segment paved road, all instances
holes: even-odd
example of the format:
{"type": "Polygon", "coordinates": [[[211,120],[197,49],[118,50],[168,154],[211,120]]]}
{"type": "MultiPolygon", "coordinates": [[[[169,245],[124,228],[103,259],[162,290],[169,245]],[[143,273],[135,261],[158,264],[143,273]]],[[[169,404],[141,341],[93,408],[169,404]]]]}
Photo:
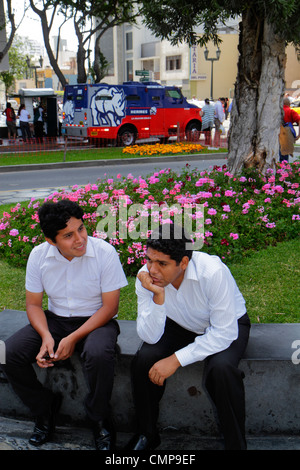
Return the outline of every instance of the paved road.
{"type": "Polygon", "coordinates": [[[88,183],[94,183],[99,179],[105,178],[106,176],[115,177],[120,173],[122,176],[126,176],[130,173],[136,177],[141,175],[145,176],[158,169],[169,168],[179,171],[188,163],[192,168],[196,168],[200,170],[206,169],[213,165],[222,165],[227,161],[224,159],[203,157],[193,158],[179,159],[175,157],[168,158],[154,159],[150,162],[144,163],[140,163],[136,160],[132,163],[123,164],[116,163],[100,166],[88,166],[60,168],[54,166],[53,169],[39,169],[32,171],[13,171],[0,173],[0,204],[29,200],[33,197],[38,198],[44,197],[59,189],[63,188],[68,189],[75,185],[84,185],[88,183]]]}

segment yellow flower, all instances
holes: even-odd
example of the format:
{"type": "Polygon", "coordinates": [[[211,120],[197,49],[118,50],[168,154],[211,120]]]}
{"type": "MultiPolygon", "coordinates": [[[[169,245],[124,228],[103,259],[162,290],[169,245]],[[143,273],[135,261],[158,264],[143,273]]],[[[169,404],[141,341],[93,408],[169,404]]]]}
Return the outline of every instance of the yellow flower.
{"type": "Polygon", "coordinates": [[[155,143],[157,144],[141,145],[142,146],[136,145],[130,146],[123,149],[122,153],[126,154],[137,155],[146,155],[167,154],[186,153],[197,152],[202,151],[204,147],[199,144],[192,144],[180,142],[181,143],[167,144],[161,144],[155,143]]]}

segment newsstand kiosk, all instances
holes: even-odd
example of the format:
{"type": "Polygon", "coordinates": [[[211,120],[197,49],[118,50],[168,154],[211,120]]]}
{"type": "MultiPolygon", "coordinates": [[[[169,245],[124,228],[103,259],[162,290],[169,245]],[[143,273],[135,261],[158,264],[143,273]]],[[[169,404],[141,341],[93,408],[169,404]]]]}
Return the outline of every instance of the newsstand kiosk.
{"type": "Polygon", "coordinates": [[[34,126],[33,125],[34,113],[34,109],[40,101],[43,106],[45,111],[44,132],[47,137],[57,138],[58,132],[58,119],[57,100],[57,96],[52,88],[33,88],[29,89],[23,88],[19,90],[20,103],[24,104],[31,117],[30,118],[30,125],[34,126]]]}

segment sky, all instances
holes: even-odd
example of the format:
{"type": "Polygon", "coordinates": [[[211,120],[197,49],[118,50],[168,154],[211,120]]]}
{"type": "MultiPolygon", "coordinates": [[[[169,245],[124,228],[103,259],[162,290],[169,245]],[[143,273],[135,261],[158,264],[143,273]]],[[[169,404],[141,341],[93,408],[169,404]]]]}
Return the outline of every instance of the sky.
{"type": "MultiPolygon", "coordinates": [[[[42,30],[40,22],[40,18],[33,11],[29,11],[23,21],[19,27],[17,31],[17,35],[30,38],[36,40],[43,45],[44,45],[42,30]]],[[[67,39],[68,50],[72,50],[76,51],[77,47],[77,39],[75,34],[73,24],[71,19],[63,28],[61,34],[61,39],[67,39]]],[[[60,23],[60,18],[57,14],[57,20],[54,24],[51,30],[51,35],[56,35],[58,26],[60,23]]]]}

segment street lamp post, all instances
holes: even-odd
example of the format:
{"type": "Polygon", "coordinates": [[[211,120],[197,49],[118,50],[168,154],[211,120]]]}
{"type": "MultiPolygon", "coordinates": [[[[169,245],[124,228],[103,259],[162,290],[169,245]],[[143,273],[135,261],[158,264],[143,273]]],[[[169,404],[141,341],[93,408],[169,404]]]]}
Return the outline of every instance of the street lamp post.
{"type": "Polygon", "coordinates": [[[37,69],[43,67],[43,58],[44,57],[40,56],[39,61],[39,65],[31,65],[30,59],[29,56],[26,56],[26,59],[27,67],[35,70],[35,84],[36,88],[38,88],[37,79],[37,69]]]}
{"type": "Polygon", "coordinates": [[[204,51],[205,60],[211,62],[211,84],[210,95],[210,99],[213,100],[213,68],[214,62],[219,60],[221,53],[221,51],[219,47],[218,47],[216,52],[216,56],[217,57],[213,58],[208,57],[209,53],[208,49],[206,47],[204,51]]]}

